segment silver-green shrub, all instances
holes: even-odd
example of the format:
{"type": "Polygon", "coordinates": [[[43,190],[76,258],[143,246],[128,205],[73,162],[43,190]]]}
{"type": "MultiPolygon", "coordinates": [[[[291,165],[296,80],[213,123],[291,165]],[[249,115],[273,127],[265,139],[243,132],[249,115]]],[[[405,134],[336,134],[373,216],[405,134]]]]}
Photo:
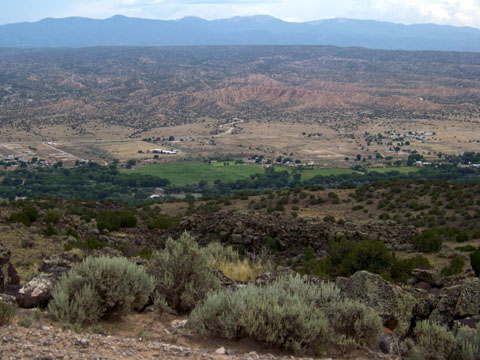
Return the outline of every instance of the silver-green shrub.
{"type": "Polygon", "coordinates": [[[225,289],[210,293],[202,305],[196,307],[190,315],[188,323],[190,327],[195,328],[201,335],[209,335],[220,336],[229,339],[239,339],[247,336],[245,324],[242,319],[247,310],[247,302],[255,296],[257,289],[254,285],[248,285],[236,291],[225,289]]]}
{"type": "Polygon", "coordinates": [[[125,258],[93,257],[87,257],[83,262],[75,266],[61,279],[52,292],[53,298],[48,307],[48,311],[58,320],[70,323],[78,323],[93,322],[110,316],[114,314],[121,314],[130,310],[140,310],[147,302],[154,289],[154,279],[146,273],[145,269],[134,264],[125,258]]]}
{"type": "Polygon", "coordinates": [[[372,309],[357,301],[349,300],[345,300],[340,302],[334,302],[328,307],[327,312],[330,323],[335,333],[341,338],[337,345],[345,344],[348,350],[352,347],[360,348],[365,347],[373,347],[378,344],[380,336],[383,331],[383,326],[382,321],[378,314],[372,309]]]}
{"type": "Polygon", "coordinates": [[[356,346],[377,344],[378,338],[383,327],[380,318],[371,310],[352,301],[348,302],[349,307],[345,310],[340,308],[340,304],[345,304],[340,298],[340,292],[335,285],[327,283],[317,284],[309,283],[306,278],[297,275],[280,278],[271,284],[262,287],[251,284],[235,290],[223,290],[210,294],[203,304],[194,309],[189,318],[189,326],[204,335],[216,335],[232,339],[248,337],[259,340],[269,345],[296,352],[302,352],[340,343],[352,343],[352,338],[356,346]],[[347,325],[347,316],[352,316],[353,333],[347,325]],[[332,322],[340,318],[346,325],[336,327],[332,322]],[[333,311],[341,312],[334,319],[332,315],[333,311]]]}
{"type": "Polygon", "coordinates": [[[315,286],[304,282],[299,275],[283,278],[264,288],[258,288],[254,297],[247,301],[247,310],[243,315],[243,321],[249,336],[273,346],[296,352],[301,352],[316,346],[321,346],[328,342],[329,336],[329,323],[323,312],[315,309],[318,302],[330,302],[337,296],[334,288],[323,291],[321,286],[315,286]]]}
{"type": "Polygon", "coordinates": [[[220,283],[218,278],[214,272],[209,268],[209,260],[205,250],[200,248],[196,242],[190,234],[184,232],[177,241],[171,238],[167,239],[165,249],[155,254],[152,259],[149,271],[156,279],[155,287],[159,298],[163,298],[167,302],[168,306],[180,312],[189,312],[201,301],[206,297],[207,293],[218,288],[220,283]]]}
{"type": "Polygon", "coordinates": [[[9,325],[11,321],[15,315],[16,309],[15,305],[0,301],[0,326],[9,325]]]}
{"type": "Polygon", "coordinates": [[[459,350],[460,358],[464,360],[476,360],[480,359],[480,324],[477,324],[476,329],[472,329],[468,327],[462,327],[458,330],[457,339],[457,343],[459,350]]]}
{"type": "Polygon", "coordinates": [[[411,359],[426,360],[454,360],[457,352],[457,342],[454,334],[448,328],[437,323],[426,320],[417,323],[414,332],[414,340],[416,345],[412,350],[410,357],[411,359]]]}

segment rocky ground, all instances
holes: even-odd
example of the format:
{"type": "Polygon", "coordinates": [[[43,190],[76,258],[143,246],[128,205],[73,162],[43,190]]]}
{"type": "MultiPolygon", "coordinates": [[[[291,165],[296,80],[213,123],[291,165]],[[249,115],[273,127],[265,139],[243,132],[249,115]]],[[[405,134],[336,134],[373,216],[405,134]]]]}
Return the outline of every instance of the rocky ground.
{"type": "MultiPolygon", "coordinates": [[[[282,354],[277,351],[267,349],[263,346],[250,341],[229,342],[221,339],[205,339],[196,337],[183,328],[185,322],[180,319],[168,318],[159,319],[150,313],[144,314],[133,314],[122,320],[106,323],[89,331],[76,332],[71,329],[66,329],[44,317],[35,321],[29,327],[25,327],[24,318],[29,315],[27,310],[17,316],[17,320],[12,325],[0,327],[0,359],[7,360],[34,359],[40,360],[73,359],[177,359],[182,358],[186,359],[225,360],[229,359],[260,360],[282,359],[299,360],[308,358],[297,357],[287,354],[282,354]]],[[[394,359],[379,353],[352,354],[351,359],[394,359]]],[[[321,359],[330,359],[327,357],[317,357],[321,359]]]]}

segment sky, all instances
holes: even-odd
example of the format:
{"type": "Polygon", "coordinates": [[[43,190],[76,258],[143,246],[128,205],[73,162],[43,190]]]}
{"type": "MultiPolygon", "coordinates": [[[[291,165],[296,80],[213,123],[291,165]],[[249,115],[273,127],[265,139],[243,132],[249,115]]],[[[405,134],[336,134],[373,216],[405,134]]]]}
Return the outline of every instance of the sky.
{"type": "Polygon", "coordinates": [[[155,19],[177,19],[187,16],[196,16],[211,20],[236,16],[260,15],[270,15],[288,21],[306,21],[338,17],[346,18],[380,20],[406,24],[419,23],[432,23],[459,26],[469,26],[480,28],[480,0],[0,0],[0,24],[28,21],[36,21],[48,17],[58,18],[72,16],[78,16],[96,18],[107,18],[117,14],[128,16],[155,19]]]}

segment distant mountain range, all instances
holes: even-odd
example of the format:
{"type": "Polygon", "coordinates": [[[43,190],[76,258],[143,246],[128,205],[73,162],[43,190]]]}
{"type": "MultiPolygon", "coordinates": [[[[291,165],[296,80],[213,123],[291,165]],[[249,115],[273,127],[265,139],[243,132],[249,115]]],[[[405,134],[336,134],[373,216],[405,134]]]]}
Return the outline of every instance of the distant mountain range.
{"type": "Polygon", "coordinates": [[[353,46],[383,49],[462,51],[480,52],[480,30],[475,28],[446,26],[430,24],[406,25],[375,21],[344,19],[330,19],[299,23],[283,21],[269,16],[236,17],[210,21],[195,17],[188,17],[178,20],[153,20],[116,16],[103,20],[75,17],[56,19],[49,18],[33,23],[19,23],[0,26],[0,47],[73,47],[106,46],[161,46],[184,45],[318,45],[353,46]]]}

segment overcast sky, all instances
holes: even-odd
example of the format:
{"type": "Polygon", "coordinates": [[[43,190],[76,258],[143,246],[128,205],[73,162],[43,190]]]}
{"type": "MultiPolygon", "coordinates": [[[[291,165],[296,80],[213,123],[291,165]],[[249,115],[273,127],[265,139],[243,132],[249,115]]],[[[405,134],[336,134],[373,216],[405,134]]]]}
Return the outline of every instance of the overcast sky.
{"type": "Polygon", "coordinates": [[[225,18],[236,16],[264,14],[271,15],[289,21],[304,21],[337,17],[380,20],[409,24],[414,23],[429,23],[446,24],[460,26],[471,26],[480,28],[480,0],[0,0],[0,24],[12,23],[26,21],[36,21],[46,17],[56,17],[79,16],[97,18],[105,18],[118,14],[136,17],[160,19],[176,19],[186,16],[197,16],[207,19],[225,18]]]}

